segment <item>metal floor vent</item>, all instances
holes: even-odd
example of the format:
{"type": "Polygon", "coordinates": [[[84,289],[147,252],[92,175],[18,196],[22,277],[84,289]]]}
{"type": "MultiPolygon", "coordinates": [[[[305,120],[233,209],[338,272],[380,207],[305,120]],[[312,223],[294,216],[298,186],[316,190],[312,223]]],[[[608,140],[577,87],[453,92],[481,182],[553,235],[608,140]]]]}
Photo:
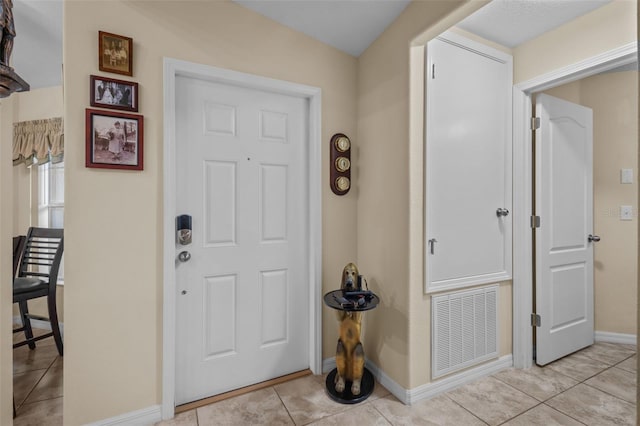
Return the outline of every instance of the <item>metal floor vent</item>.
{"type": "Polygon", "coordinates": [[[499,286],[495,285],[488,287],[465,291],[460,291],[432,297],[432,377],[436,378],[498,356],[498,321],[497,298],[499,286]]]}

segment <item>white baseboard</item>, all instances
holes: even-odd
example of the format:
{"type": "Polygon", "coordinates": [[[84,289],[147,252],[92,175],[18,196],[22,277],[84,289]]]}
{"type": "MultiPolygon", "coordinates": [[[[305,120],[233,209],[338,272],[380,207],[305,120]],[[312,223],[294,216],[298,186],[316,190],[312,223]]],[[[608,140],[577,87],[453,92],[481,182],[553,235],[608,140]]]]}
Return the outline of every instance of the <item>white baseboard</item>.
{"type": "MultiPolygon", "coordinates": [[[[36,328],[51,331],[51,326],[50,322],[36,319],[31,319],[32,328],[36,328]]],[[[13,324],[21,326],[22,325],[21,316],[13,316],[13,324]]],[[[64,338],[64,323],[59,322],[59,326],[62,337],[64,338]]]]}
{"type": "MultiPolygon", "coordinates": [[[[430,383],[411,389],[405,389],[391,378],[375,364],[368,360],[366,362],[366,366],[371,372],[380,384],[384,387],[399,400],[405,404],[410,405],[424,399],[428,399],[478,379],[488,376],[513,365],[513,356],[510,354],[500,358],[456,374],[451,375],[430,383]]],[[[331,371],[335,366],[335,357],[323,360],[323,372],[331,371]]]]}
{"type": "Polygon", "coordinates": [[[408,404],[412,404],[424,399],[428,399],[481,378],[486,377],[506,368],[513,366],[513,360],[512,353],[497,359],[459,373],[451,375],[430,383],[418,387],[408,391],[408,404]]]}
{"type": "Polygon", "coordinates": [[[637,345],[637,335],[616,333],[611,332],[595,331],[595,341],[600,342],[616,343],[633,345],[637,345]]]}
{"type": "Polygon", "coordinates": [[[87,426],[114,426],[118,425],[137,426],[145,426],[152,425],[162,420],[161,411],[161,405],[155,405],[150,407],[99,421],[87,424],[87,426]]]}
{"type": "Polygon", "coordinates": [[[405,404],[411,404],[409,396],[410,391],[404,388],[396,382],[390,377],[374,363],[367,359],[365,365],[372,373],[378,382],[383,386],[393,395],[399,400],[405,404]]]}

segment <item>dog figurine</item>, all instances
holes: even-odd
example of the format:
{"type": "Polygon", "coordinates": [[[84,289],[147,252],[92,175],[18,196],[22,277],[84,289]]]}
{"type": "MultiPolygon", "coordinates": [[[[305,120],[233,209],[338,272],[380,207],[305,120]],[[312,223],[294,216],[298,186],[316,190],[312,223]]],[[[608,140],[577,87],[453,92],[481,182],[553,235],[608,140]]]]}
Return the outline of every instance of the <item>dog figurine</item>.
{"type": "MultiPolygon", "coordinates": [[[[343,392],[346,385],[346,381],[351,381],[351,393],[354,395],[359,395],[361,391],[361,381],[364,370],[365,359],[364,350],[360,340],[362,313],[358,312],[340,311],[338,314],[340,323],[339,330],[339,336],[336,353],[336,358],[337,372],[335,382],[335,390],[338,392],[343,392]]],[[[358,287],[358,267],[353,263],[349,263],[344,268],[342,275],[341,289],[349,291],[360,290],[358,287]]]]}

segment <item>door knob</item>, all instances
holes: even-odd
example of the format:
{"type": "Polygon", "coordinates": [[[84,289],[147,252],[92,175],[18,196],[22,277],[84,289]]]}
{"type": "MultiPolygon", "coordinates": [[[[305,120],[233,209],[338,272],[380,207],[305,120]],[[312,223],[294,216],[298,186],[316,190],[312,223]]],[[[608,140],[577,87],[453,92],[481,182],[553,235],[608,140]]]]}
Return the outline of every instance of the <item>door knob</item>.
{"type": "Polygon", "coordinates": [[[509,210],[505,208],[498,208],[496,211],[496,215],[499,217],[503,216],[507,216],[509,214],[509,210]]]}
{"type": "Polygon", "coordinates": [[[187,251],[183,251],[178,254],[178,260],[181,262],[186,262],[190,260],[191,256],[191,254],[187,251]]]}
{"type": "Polygon", "coordinates": [[[599,242],[601,238],[599,236],[595,235],[589,234],[588,239],[589,242],[599,242]]]}

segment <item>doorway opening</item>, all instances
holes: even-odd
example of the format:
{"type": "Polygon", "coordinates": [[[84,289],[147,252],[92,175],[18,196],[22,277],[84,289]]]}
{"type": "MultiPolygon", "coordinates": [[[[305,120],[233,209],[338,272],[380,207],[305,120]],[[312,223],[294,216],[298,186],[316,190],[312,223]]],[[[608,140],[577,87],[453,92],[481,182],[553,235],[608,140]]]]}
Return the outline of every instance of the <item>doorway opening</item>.
{"type": "Polygon", "coordinates": [[[518,368],[526,368],[531,366],[533,361],[533,329],[531,325],[531,315],[534,311],[533,284],[534,273],[533,262],[533,238],[531,230],[531,216],[533,211],[533,162],[531,120],[533,116],[533,95],[538,93],[637,62],[637,43],[630,43],[619,48],[543,75],[514,86],[514,139],[513,143],[514,185],[514,272],[513,295],[513,348],[514,366],[518,368]]]}

